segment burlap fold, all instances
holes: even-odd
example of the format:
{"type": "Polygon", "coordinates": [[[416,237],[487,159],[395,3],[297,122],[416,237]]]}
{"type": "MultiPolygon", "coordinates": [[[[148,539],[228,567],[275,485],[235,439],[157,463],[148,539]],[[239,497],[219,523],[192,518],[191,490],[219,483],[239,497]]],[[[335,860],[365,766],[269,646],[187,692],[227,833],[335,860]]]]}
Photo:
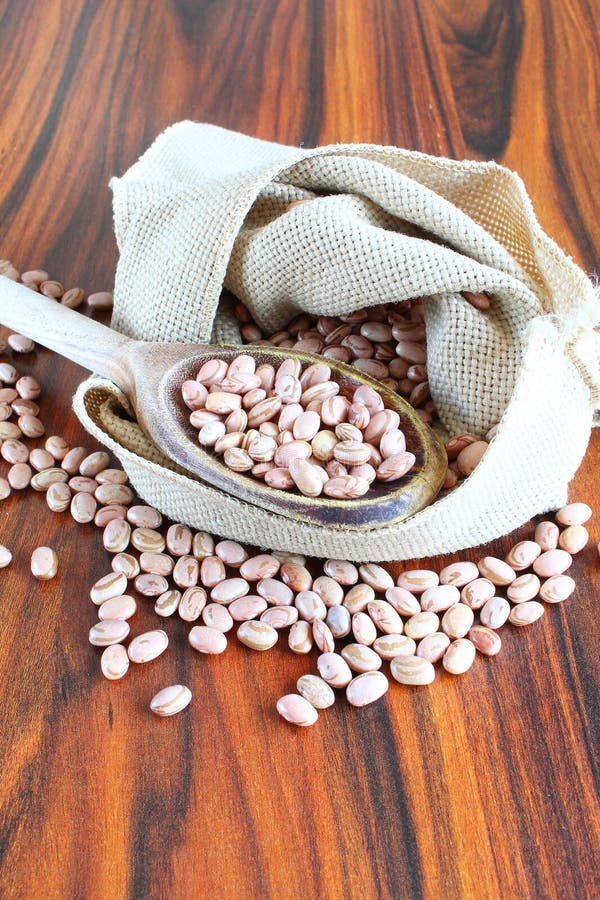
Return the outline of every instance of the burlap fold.
{"type": "Polygon", "coordinates": [[[249,505],[175,471],[128,418],[123,397],[108,381],[88,380],[77,393],[74,407],[85,426],[118,455],[140,495],[175,519],[261,546],[356,559],[386,560],[433,555],[487,542],[562,502],[588,442],[594,409],[600,405],[600,337],[592,329],[600,318],[591,282],[541,230],[519,176],[493,163],[456,162],[389,147],[342,145],[306,150],[268,143],[211,126],[184,122],[166,131],[122,179],[113,179],[115,226],[120,252],[116,278],[113,328],[144,340],[239,341],[239,331],[228,306],[219,302],[223,284],[244,301],[266,331],[280,328],[299,311],[335,315],[361,307],[420,296],[426,297],[427,362],[432,395],[445,430],[483,432],[500,420],[501,428],[482,464],[463,485],[405,523],[361,533],[300,524],[249,505]],[[462,299],[461,290],[486,291],[493,299],[490,311],[479,312],[462,299]]]}

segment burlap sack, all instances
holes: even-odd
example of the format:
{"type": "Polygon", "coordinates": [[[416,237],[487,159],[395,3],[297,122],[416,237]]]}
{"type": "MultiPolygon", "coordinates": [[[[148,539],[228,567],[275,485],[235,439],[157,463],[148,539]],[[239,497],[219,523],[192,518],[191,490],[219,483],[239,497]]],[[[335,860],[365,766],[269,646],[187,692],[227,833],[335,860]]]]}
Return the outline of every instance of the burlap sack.
{"type": "Polygon", "coordinates": [[[600,336],[592,330],[600,317],[591,282],[541,230],[519,176],[493,163],[457,162],[393,148],[368,145],[338,145],[308,150],[268,143],[208,125],[184,122],[169,128],[121,179],[113,179],[115,226],[120,255],[116,277],[113,328],[144,340],[239,342],[239,330],[228,307],[219,302],[223,284],[247,304],[258,323],[273,332],[301,310],[334,316],[363,306],[425,296],[429,381],[443,427],[452,434],[465,430],[481,433],[500,420],[499,432],[479,468],[459,488],[402,524],[360,532],[304,525],[232,498],[174,469],[131,420],[125,399],[110,382],[92,378],[80,387],[73,405],[84,426],[118,456],[140,495],[175,520],[260,546],[349,559],[394,560],[445,553],[486,542],[565,502],[569,483],[587,447],[594,409],[600,406],[600,336]],[[488,292],[493,298],[490,311],[478,312],[459,295],[460,290],[488,292]]]}

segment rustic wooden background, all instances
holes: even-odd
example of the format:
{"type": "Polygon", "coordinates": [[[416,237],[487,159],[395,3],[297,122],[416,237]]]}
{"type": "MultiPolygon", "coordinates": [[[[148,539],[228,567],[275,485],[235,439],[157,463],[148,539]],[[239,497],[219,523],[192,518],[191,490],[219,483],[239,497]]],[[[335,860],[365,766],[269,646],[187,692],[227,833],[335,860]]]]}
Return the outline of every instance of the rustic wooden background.
{"type": "MultiPolygon", "coordinates": [[[[13,496],[0,507],[0,541],[14,549],[15,562],[0,575],[0,752],[0,894],[8,898],[223,897],[579,898],[598,896],[600,810],[597,797],[600,737],[598,600],[600,563],[592,545],[574,565],[578,596],[527,630],[505,629],[501,656],[479,661],[465,678],[439,677],[430,689],[393,687],[387,700],[361,712],[337,703],[312,730],[293,730],[276,717],[274,703],[306,668],[306,662],[279,649],[259,658],[234,644],[223,659],[203,660],[184,650],[185,623],[168,623],[178,651],[114,684],[104,681],[86,635],[94,614],[87,596],[90,583],[109,569],[96,529],[47,512],[41,495],[13,496]],[[178,679],[193,687],[194,704],[178,718],[158,722],[146,709],[155,689],[178,679]],[[28,554],[40,542],[59,548],[61,573],[54,582],[39,586],[28,573],[28,554]]],[[[372,0],[170,0],[3,0],[0,4],[0,257],[10,257],[20,269],[45,265],[54,277],[92,291],[111,287],[116,258],[107,179],[125,170],[165,126],[184,117],[208,121],[269,139],[308,146],[341,140],[389,143],[454,157],[495,158],[520,171],[545,229],[589,272],[598,262],[598,32],[588,0],[472,0],[372,0]]],[[[44,386],[43,414],[51,432],[64,433],[73,444],[86,440],[70,409],[70,397],[83,372],[42,350],[20,367],[38,374],[44,386]]],[[[574,497],[598,504],[598,434],[571,491],[574,497]]],[[[510,547],[508,537],[489,548],[500,555],[510,547]]],[[[591,528],[593,540],[600,539],[600,514],[591,528]]]]}

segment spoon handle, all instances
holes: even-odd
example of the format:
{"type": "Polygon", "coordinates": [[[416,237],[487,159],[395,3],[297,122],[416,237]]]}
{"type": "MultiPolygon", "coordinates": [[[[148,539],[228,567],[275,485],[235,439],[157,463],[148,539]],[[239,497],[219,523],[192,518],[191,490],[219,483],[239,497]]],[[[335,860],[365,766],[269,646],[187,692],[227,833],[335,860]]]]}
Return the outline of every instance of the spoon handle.
{"type": "Polygon", "coordinates": [[[126,391],[130,381],[126,350],[133,342],[123,335],[81,314],[62,305],[55,300],[35,292],[5,277],[0,275],[0,322],[15,331],[19,332],[87,369],[112,380],[126,391]]]}

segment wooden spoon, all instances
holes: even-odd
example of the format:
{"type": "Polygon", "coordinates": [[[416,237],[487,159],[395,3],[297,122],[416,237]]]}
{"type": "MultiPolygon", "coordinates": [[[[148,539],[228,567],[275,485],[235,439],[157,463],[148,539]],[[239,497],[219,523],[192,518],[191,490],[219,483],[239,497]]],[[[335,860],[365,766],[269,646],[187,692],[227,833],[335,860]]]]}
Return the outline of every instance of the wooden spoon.
{"type": "Polygon", "coordinates": [[[354,369],[331,359],[326,359],[342,393],[349,396],[362,384],[370,385],[381,394],[386,407],[399,413],[408,449],[416,455],[416,463],[412,470],[398,482],[384,483],[374,482],[365,496],[355,500],[340,500],[324,497],[312,498],[271,488],[253,477],[233,472],[215,455],[198,445],[197,433],[189,423],[189,411],[181,399],[181,384],[194,376],[203,362],[214,357],[229,361],[241,353],[252,355],[258,364],[269,363],[277,367],[285,358],[296,357],[305,365],[323,358],[294,350],[262,346],[220,346],[135,341],[20,284],[0,276],[0,322],[82,366],[114,382],[128,398],[141,428],[169,458],[205,482],[229,494],[273,512],[299,520],[341,528],[366,529],[403,520],[431,502],[439,491],[445,477],[447,462],[445,451],[437,437],[405,400],[373,379],[354,369]]]}

